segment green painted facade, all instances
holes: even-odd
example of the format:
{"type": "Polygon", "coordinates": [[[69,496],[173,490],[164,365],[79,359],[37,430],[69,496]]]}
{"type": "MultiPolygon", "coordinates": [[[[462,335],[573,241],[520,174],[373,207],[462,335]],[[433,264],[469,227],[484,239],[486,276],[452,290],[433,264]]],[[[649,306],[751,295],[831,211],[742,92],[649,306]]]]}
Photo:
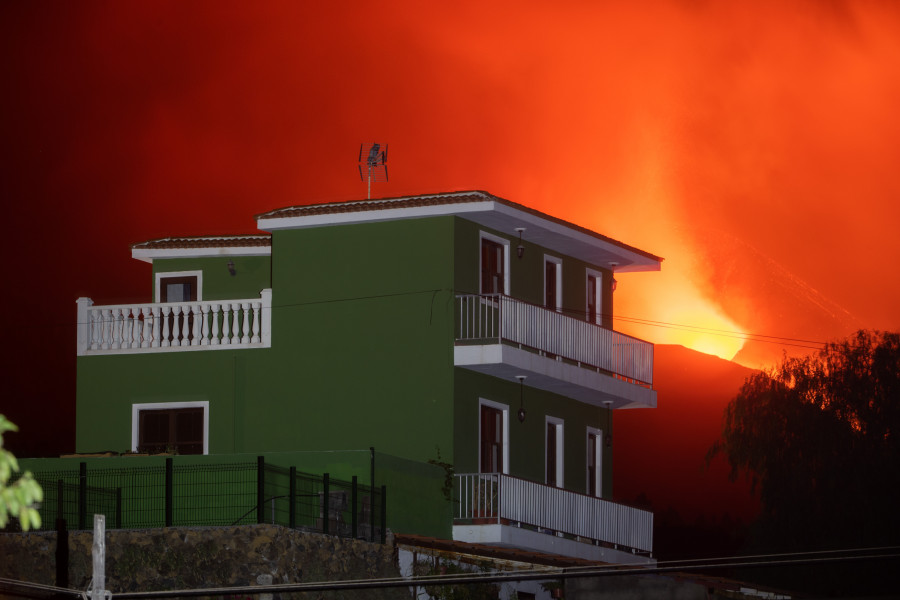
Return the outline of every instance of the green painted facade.
{"type": "MultiPolygon", "coordinates": [[[[457,473],[478,472],[479,399],[509,405],[510,475],[544,482],[546,415],[564,420],[564,487],[582,493],[586,490],[587,426],[607,431],[612,416],[607,411],[526,386],[524,395],[527,418],[523,424],[514,418],[521,399],[519,384],[454,367],[454,301],[456,293],[478,293],[480,230],[509,240],[511,296],[543,305],[544,253],[563,259],[563,309],[573,316],[586,314],[586,268],[604,272],[603,311],[609,326],[612,302],[608,270],[551,252],[526,241],[522,260],[514,255],[518,239],[452,215],[400,220],[282,230],[273,232],[271,257],[160,258],[153,262],[153,273],[203,271],[202,296],[204,300],[256,298],[262,288],[272,288],[271,348],[163,352],[78,357],[76,448],[79,453],[130,450],[133,403],[209,401],[209,454],[214,455],[265,455],[267,460],[309,472],[332,472],[337,478],[368,474],[368,447],[379,452],[379,483],[388,485],[389,526],[395,530],[450,537],[450,506],[441,496],[442,471],[427,461],[452,458],[457,473]],[[233,261],[237,275],[228,274],[227,260],[233,261]]],[[[603,449],[603,493],[612,496],[612,455],[603,449]]]]}

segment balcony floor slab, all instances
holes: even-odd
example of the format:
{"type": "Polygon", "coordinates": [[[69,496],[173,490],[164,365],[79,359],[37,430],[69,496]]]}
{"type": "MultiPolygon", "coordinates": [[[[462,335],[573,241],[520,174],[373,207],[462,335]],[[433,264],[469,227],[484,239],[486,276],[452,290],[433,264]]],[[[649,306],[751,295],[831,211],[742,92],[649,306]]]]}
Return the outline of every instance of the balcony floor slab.
{"type": "Polygon", "coordinates": [[[504,524],[495,523],[475,525],[471,524],[453,525],[452,532],[453,540],[470,543],[515,548],[610,564],[637,565],[656,565],[656,560],[646,556],[557,536],[504,524]]]}
{"type": "Polygon", "coordinates": [[[528,386],[567,396],[588,404],[604,407],[604,402],[612,402],[611,407],[615,409],[628,408],[655,408],[657,404],[656,391],[590,368],[576,365],[531,351],[505,344],[459,345],[454,347],[454,365],[516,382],[516,375],[526,375],[528,386]]]}

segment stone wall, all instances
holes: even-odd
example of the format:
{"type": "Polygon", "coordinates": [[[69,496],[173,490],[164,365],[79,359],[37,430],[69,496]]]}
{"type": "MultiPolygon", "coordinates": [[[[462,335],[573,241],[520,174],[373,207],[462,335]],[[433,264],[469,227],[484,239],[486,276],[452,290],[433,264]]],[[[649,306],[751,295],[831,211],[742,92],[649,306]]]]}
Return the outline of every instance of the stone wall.
{"type": "MultiPolygon", "coordinates": [[[[108,530],[106,536],[106,588],[114,592],[165,590],[254,585],[259,575],[271,575],[273,584],[389,577],[399,577],[399,570],[392,540],[384,545],[293,530],[275,525],[249,525],[234,527],[172,528],[141,530],[108,530]]],[[[52,585],[56,584],[56,532],[37,532],[25,534],[0,534],[0,577],[52,585]]],[[[91,553],[93,534],[89,531],[69,532],[69,588],[84,590],[89,586],[92,568],[91,553]]],[[[409,598],[409,591],[405,588],[320,594],[312,593],[308,597],[334,597],[363,599],[409,598]]]]}

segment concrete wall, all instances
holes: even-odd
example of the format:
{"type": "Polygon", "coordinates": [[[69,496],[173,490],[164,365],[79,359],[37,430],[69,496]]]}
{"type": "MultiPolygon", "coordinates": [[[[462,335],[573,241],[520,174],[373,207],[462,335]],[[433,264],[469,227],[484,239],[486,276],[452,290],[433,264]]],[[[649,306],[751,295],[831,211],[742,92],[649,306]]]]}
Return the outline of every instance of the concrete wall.
{"type": "MultiPolygon", "coordinates": [[[[251,525],[238,527],[204,528],[181,528],[106,531],[106,589],[116,593],[126,592],[254,585],[259,575],[271,575],[274,584],[391,577],[400,576],[393,544],[381,545],[297,531],[273,525],[251,525]]],[[[51,585],[56,583],[56,534],[51,531],[25,534],[0,534],[0,577],[51,585]]],[[[91,553],[92,531],[69,532],[69,589],[88,589],[92,570],[91,553]]],[[[409,598],[409,590],[400,589],[347,591],[326,594],[322,596],[358,599],[409,598]]]]}

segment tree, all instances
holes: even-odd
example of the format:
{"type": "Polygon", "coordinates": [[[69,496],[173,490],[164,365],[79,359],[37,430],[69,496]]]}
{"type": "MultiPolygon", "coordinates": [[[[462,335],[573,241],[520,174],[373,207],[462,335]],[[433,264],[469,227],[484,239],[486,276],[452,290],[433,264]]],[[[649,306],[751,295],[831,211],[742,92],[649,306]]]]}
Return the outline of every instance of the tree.
{"type": "Polygon", "coordinates": [[[34,505],[43,500],[43,492],[38,482],[34,480],[31,473],[27,471],[14,483],[9,484],[12,475],[19,472],[18,462],[13,454],[3,448],[3,433],[9,431],[17,431],[17,427],[0,413],[0,529],[4,529],[12,518],[18,518],[23,530],[27,531],[31,528],[39,528],[41,524],[41,518],[34,505]]]}
{"type": "Polygon", "coordinates": [[[826,345],[823,350],[804,358],[785,358],[777,368],[750,376],[725,410],[723,436],[710,450],[707,459],[722,453],[730,463],[732,480],[742,473],[748,475],[761,498],[762,512],[754,528],[757,545],[769,550],[809,550],[817,548],[857,548],[863,546],[891,545],[900,542],[900,485],[896,484],[900,468],[900,334],[860,331],[848,339],[826,345]]]}

